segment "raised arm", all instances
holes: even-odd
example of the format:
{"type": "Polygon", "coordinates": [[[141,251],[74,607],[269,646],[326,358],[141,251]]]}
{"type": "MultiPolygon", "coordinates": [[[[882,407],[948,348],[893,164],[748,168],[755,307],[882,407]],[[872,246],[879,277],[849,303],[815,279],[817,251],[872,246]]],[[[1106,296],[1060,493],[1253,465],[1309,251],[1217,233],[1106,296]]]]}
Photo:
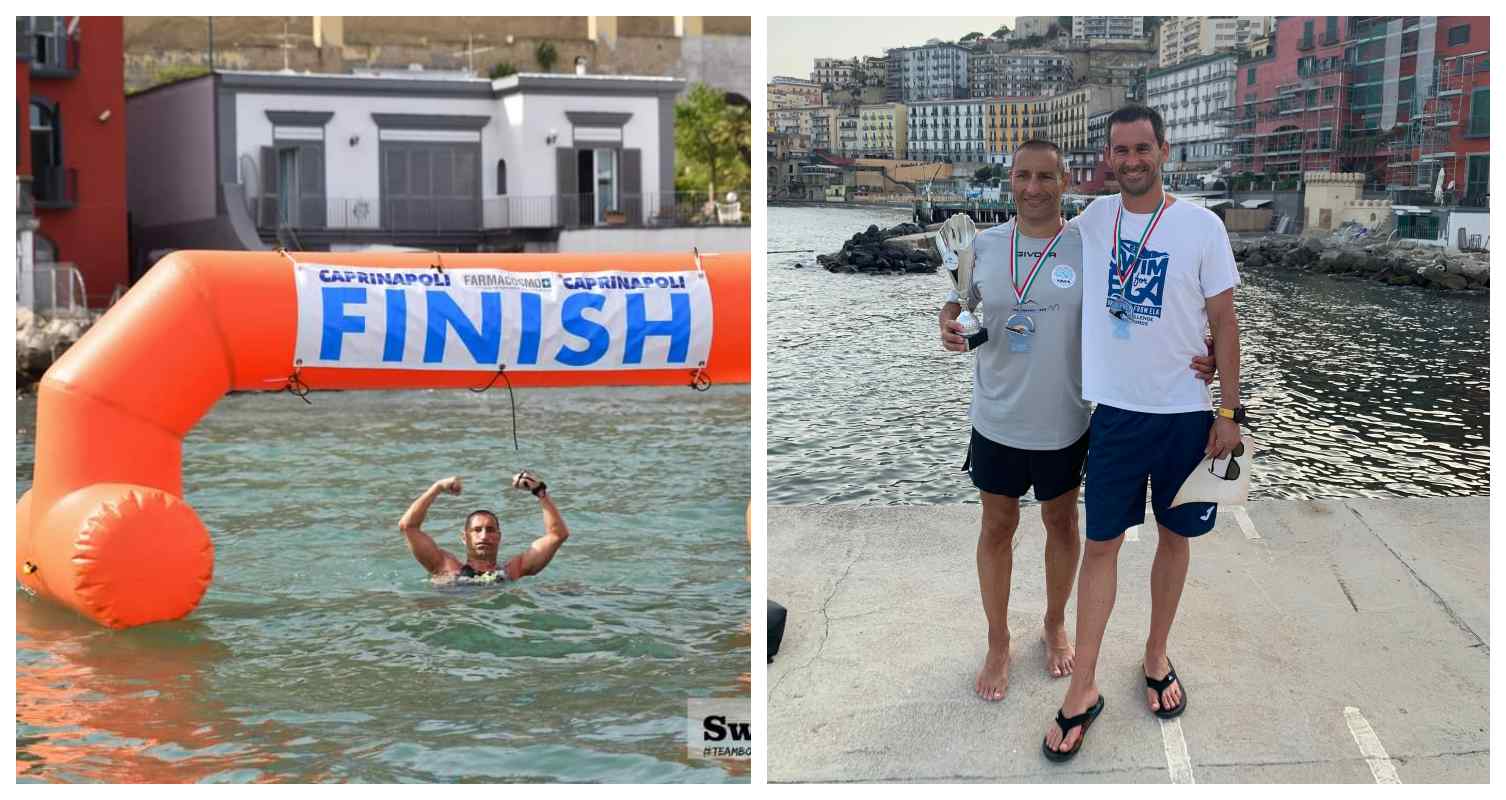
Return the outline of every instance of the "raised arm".
{"type": "Polygon", "coordinates": [[[416,499],[400,519],[399,528],[415,558],[432,575],[442,570],[450,556],[438,547],[430,535],[421,530],[429,508],[441,493],[460,495],[462,490],[461,478],[451,477],[436,482],[416,499]]]}
{"type": "Polygon", "coordinates": [[[528,549],[508,563],[508,574],[515,578],[538,574],[547,566],[569,536],[569,532],[561,514],[552,500],[544,483],[530,473],[522,472],[513,480],[513,487],[533,492],[538,499],[544,516],[545,532],[530,545],[528,549]]]}

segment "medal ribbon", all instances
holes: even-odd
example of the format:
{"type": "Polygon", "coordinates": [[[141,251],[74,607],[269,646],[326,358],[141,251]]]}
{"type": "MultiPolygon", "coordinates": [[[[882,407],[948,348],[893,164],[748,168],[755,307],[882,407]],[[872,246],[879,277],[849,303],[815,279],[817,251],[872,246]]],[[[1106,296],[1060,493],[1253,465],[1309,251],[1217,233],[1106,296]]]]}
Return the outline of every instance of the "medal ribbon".
{"type": "Polygon", "coordinates": [[[1017,305],[1023,305],[1037,277],[1045,259],[1052,251],[1065,230],[1065,225],[1061,226],[1037,258],[1034,266],[1030,269],[1023,287],[1019,284],[1017,270],[1017,260],[1019,232],[1018,223],[1012,232],[1012,245],[1010,258],[1011,272],[1011,283],[1017,299],[1017,305]]]}
{"type": "Polygon", "coordinates": [[[1164,193],[1161,201],[1142,234],[1136,246],[1134,259],[1129,262],[1128,268],[1117,268],[1120,258],[1120,232],[1124,209],[1122,202],[1114,225],[1111,261],[1116,267],[1115,272],[1119,279],[1120,289],[1119,293],[1122,297],[1127,295],[1128,281],[1137,269],[1142,259],[1143,246],[1149,239],[1167,207],[1167,198],[1164,193]]]}

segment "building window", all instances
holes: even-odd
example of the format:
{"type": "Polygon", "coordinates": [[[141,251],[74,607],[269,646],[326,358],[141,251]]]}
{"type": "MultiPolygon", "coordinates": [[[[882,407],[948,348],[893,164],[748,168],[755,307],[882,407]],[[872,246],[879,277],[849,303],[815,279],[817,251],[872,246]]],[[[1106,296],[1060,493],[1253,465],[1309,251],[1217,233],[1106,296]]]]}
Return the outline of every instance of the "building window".
{"type": "Polygon", "coordinates": [[[506,163],[504,159],[498,159],[496,170],[496,195],[507,195],[506,163]]]}
{"type": "Polygon", "coordinates": [[[1488,194],[1488,164],[1489,158],[1488,154],[1470,155],[1467,160],[1467,176],[1465,188],[1465,205],[1485,207],[1488,194]]]}
{"type": "Polygon", "coordinates": [[[1255,85],[1256,81],[1256,67],[1250,67],[1247,71],[1247,85],[1255,85]]]}
{"type": "Polygon", "coordinates": [[[1470,37],[1470,25],[1454,26],[1448,30],[1447,39],[1448,46],[1455,46],[1464,44],[1468,42],[1470,37]]]}
{"type": "Polygon", "coordinates": [[[1471,92],[1469,125],[1468,136],[1489,136],[1489,88],[1477,88],[1471,92]]]}
{"type": "Polygon", "coordinates": [[[67,48],[68,47],[66,17],[18,17],[18,27],[24,27],[30,33],[29,42],[33,50],[33,63],[44,68],[64,68],[68,67],[67,48]]]}
{"type": "Polygon", "coordinates": [[[30,133],[33,170],[38,172],[62,164],[61,134],[58,115],[58,106],[41,99],[32,99],[30,106],[30,133]]]}

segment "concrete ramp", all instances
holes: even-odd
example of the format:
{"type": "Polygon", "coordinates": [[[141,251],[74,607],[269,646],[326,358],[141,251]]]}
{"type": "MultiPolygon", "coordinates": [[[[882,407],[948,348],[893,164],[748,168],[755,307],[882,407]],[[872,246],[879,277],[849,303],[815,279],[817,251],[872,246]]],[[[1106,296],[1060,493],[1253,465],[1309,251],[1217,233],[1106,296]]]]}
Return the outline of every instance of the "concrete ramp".
{"type": "MultiPolygon", "coordinates": [[[[975,698],[972,680],[987,648],[974,559],[980,512],[978,505],[915,507],[806,506],[769,508],[768,597],[789,607],[784,645],[768,672],[769,781],[1199,782],[1423,783],[1488,781],[1489,714],[1488,497],[1386,500],[1256,501],[1241,512],[1220,508],[1217,529],[1197,542],[1169,651],[1190,697],[1187,713],[1165,724],[1147,711],[1140,662],[1149,619],[1149,572],[1157,541],[1153,522],[1135,533],[1121,550],[1118,597],[1098,668],[1106,706],[1078,757],[1064,765],[1047,762],[1039,748],[1068,684],[1045,673],[1039,624],[1044,612],[1043,533],[1037,506],[1025,508],[1016,542],[1010,614],[1013,651],[1009,694],[997,704],[975,698]]],[[[1068,608],[1069,628],[1075,632],[1075,600],[1068,608]]]]}

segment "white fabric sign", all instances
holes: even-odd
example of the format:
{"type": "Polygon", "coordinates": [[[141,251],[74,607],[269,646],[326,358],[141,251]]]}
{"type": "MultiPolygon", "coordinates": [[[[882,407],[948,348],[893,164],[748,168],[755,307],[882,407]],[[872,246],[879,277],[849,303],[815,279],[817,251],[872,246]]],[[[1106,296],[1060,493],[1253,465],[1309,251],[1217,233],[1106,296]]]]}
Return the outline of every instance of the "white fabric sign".
{"type": "Polygon", "coordinates": [[[502,269],[404,269],[295,264],[299,317],[295,356],[306,367],[455,370],[560,371],[583,370],[694,369],[706,361],[713,337],[712,297],[704,275],[698,271],[662,272],[615,271],[578,273],[513,272],[502,269]]]}

